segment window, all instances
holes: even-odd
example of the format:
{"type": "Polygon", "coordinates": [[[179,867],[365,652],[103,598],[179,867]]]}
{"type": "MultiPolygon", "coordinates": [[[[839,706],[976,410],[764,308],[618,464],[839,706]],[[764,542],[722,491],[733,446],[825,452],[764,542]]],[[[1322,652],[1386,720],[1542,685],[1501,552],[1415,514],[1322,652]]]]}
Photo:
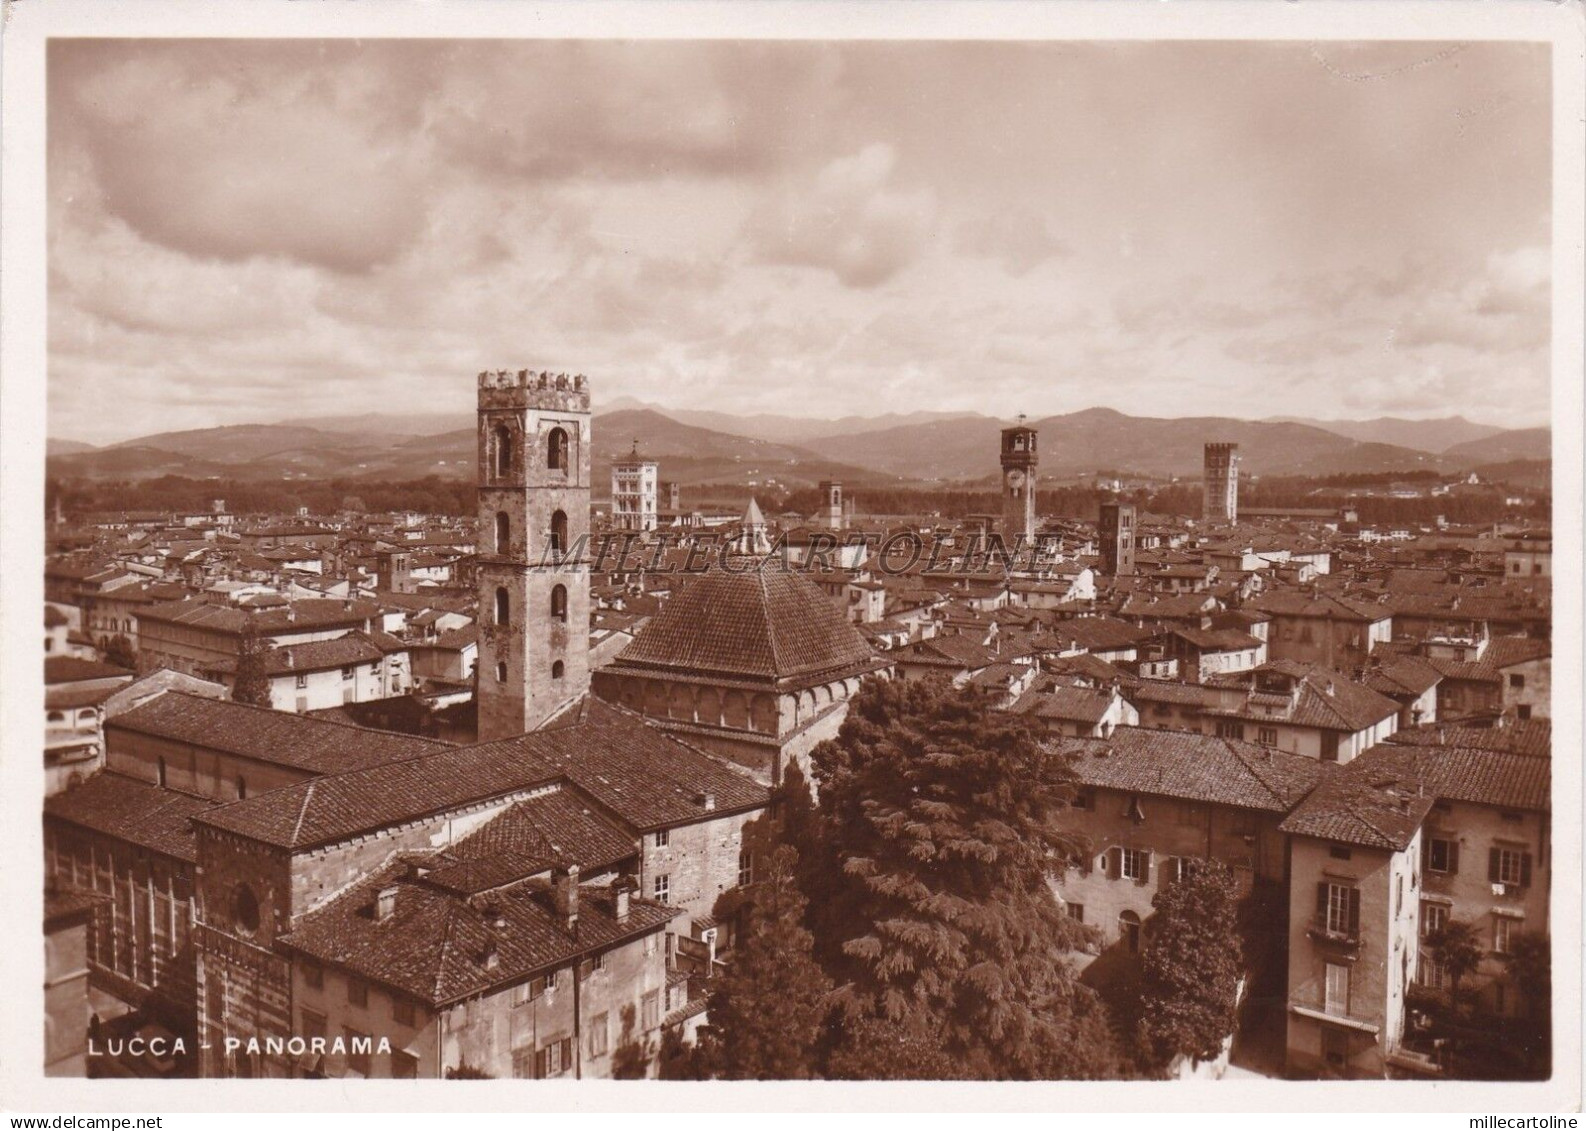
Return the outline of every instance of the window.
{"type": "Polygon", "coordinates": [[[410,1000],[395,998],[392,1002],[392,1016],[394,1021],[399,1024],[410,1027],[415,1024],[416,1016],[415,1006],[410,1000]]]}
{"type": "Polygon", "coordinates": [[[238,800],[243,800],[247,798],[247,784],[244,776],[239,775],[236,780],[236,791],[238,800]]]}
{"type": "Polygon", "coordinates": [[[571,1037],[553,1041],[540,1049],[536,1055],[535,1069],[534,1078],[544,1079],[561,1075],[571,1068],[572,1060],[572,1044],[571,1037]]]}
{"type": "Polygon", "coordinates": [[[1517,718],[1523,721],[1532,719],[1532,709],[1530,705],[1526,704],[1521,704],[1516,707],[1517,718]]]}
{"type": "Polygon", "coordinates": [[[498,554],[504,554],[508,552],[510,541],[510,517],[504,510],[495,515],[495,549],[498,554]]]}
{"type": "Polygon", "coordinates": [[[306,689],[308,685],[308,678],[306,673],[298,673],[295,678],[295,687],[298,689],[306,689]]]}
{"type": "Polygon", "coordinates": [[[509,477],[512,461],[512,435],[506,424],[501,424],[496,427],[494,434],[495,440],[495,449],[494,472],[496,479],[509,477]]]}
{"type": "Polygon", "coordinates": [[[653,990],[646,993],[642,999],[642,1019],[643,1029],[647,1031],[657,1028],[660,1024],[660,994],[658,990],[653,990]]]}
{"type": "Polygon", "coordinates": [[[550,599],[550,610],[552,619],[564,623],[568,620],[567,599],[567,591],[564,585],[558,584],[552,588],[550,599]]]}
{"type": "Polygon", "coordinates": [[[1257,742],[1262,745],[1272,747],[1278,746],[1278,733],[1276,728],[1266,727],[1258,727],[1257,734],[1257,742]]]}
{"type": "Polygon", "coordinates": [[[346,666],[341,669],[341,677],[343,681],[349,681],[354,678],[355,670],[353,666],[346,666]]]}
{"type": "Polygon", "coordinates": [[[1088,791],[1081,791],[1076,793],[1070,804],[1073,809],[1080,810],[1091,810],[1093,803],[1093,794],[1088,791]]]}
{"type": "Polygon", "coordinates": [[[652,842],[654,847],[666,847],[669,843],[669,830],[664,829],[655,832],[652,836],[652,842]]]}
{"type": "Polygon", "coordinates": [[[1149,868],[1149,852],[1145,850],[1124,848],[1119,851],[1119,874],[1121,878],[1134,880],[1143,883],[1147,879],[1149,868]]]}
{"type": "Polygon", "coordinates": [[[512,1001],[513,1006],[519,1006],[527,1004],[537,999],[544,994],[547,987],[547,977],[541,976],[520,984],[514,987],[512,1001]]]}
{"type": "Polygon", "coordinates": [[[560,680],[564,678],[565,670],[565,665],[563,661],[558,660],[553,662],[551,669],[551,676],[553,680],[560,680]]]}
{"type": "Polygon", "coordinates": [[[1423,953],[1420,958],[1418,973],[1418,980],[1421,985],[1433,989],[1442,989],[1446,979],[1446,973],[1443,967],[1428,954],[1423,953]]]}
{"type": "Polygon", "coordinates": [[[1395,916],[1402,914],[1404,905],[1404,876],[1401,874],[1395,877],[1395,916]]]}
{"type": "Polygon", "coordinates": [[[747,886],[753,882],[753,863],[751,850],[745,848],[740,851],[738,861],[738,871],[737,882],[740,887],[747,886]]]}
{"type": "Polygon", "coordinates": [[[1428,872],[1443,874],[1454,874],[1458,872],[1458,844],[1455,840],[1435,837],[1426,841],[1424,865],[1428,872]]]}
{"type": "Polygon", "coordinates": [[[1449,906],[1437,902],[1423,901],[1421,905],[1421,935],[1424,939],[1434,934],[1445,926],[1449,917],[1449,906]]]}
{"type": "Polygon", "coordinates": [[[368,1003],[368,984],[361,979],[349,976],[347,980],[346,993],[347,1002],[352,1005],[366,1008],[368,1003]]]}
{"type": "Polygon", "coordinates": [[[508,591],[505,587],[498,587],[495,592],[495,609],[494,616],[496,625],[504,625],[508,623],[510,618],[510,597],[508,591]]]}
{"type": "Polygon", "coordinates": [[[47,716],[47,721],[55,723],[61,723],[65,721],[64,713],[59,711],[50,711],[47,716]]]}
{"type": "Polygon", "coordinates": [[[1138,914],[1132,911],[1124,911],[1119,916],[1119,932],[1120,940],[1129,954],[1138,954],[1140,950],[1141,930],[1141,922],[1138,914]]]}
{"type": "Polygon", "coordinates": [[[1244,736],[1244,724],[1239,720],[1218,719],[1215,724],[1215,734],[1219,737],[1243,740],[1244,736]]]}
{"type": "Polygon", "coordinates": [[[1525,676],[1520,673],[1510,673],[1508,676],[1508,686],[1512,689],[1524,689],[1525,685],[1525,676]]]}
{"type": "Polygon", "coordinates": [[[1358,937],[1359,923],[1359,890],[1344,884],[1322,881],[1318,886],[1318,923],[1329,936],[1352,939],[1358,937]]]}
{"type": "Polygon", "coordinates": [[[1520,887],[1529,886],[1531,866],[1530,854],[1517,849],[1502,847],[1492,847],[1489,852],[1489,882],[1520,887]]]}
{"type": "Polygon", "coordinates": [[[550,470],[567,471],[569,463],[569,441],[567,432],[562,427],[555,427],[549,433],[547,439],[547,466],[550,470]]]}
{"type": "Polygon", "coordinates": [[[1337,963],[1326,963],[1324,1011],[1330,1015],[1343,1016],[1348,1014],[1350,969],[1348,965],[1337,963]]]}
{"type": "Polygon", "coordinates": [[[590,1019],[587,1030],[588,1038],[587,1046],[588,1054],[591,1058],[605,1055],[609,1050],[609,1013],[603,1012],[596,1015],[590,1019]]]}
{"type": "Polygon", "coordinates": [[[306,987],[317,990],[323,990],[324,980],[323,968],[313,963],[303,963],[300,967],[303,983],[306,987]]]}
{"type": "Polygon", "coordinates": [[[1347,1030],[1335,1025],[1323,1025],[1321,1031],[1321,1050],[1324,1061],[1332,1068],[1339,1070],[1346,1069],[1349,1061],[1349,1035],[1347,1030]]]}
{"type": "Polygon", "coordinates": [[[232,900],[232,922],[240,934],[251,935],[258,931],[261,924],[261,912],[257,898],[250,887],[245,884],[239,884],[234,890],[232,900]]]}
{"type": "Polygon", "coordinates": [[[1519,932],[1513,919],[1508,916],[1494,915],[1493,952],[1502,955],[1511,953],[1513,940],[1519,932]]]}
{"type": "Polygon", "coordinates": [[[1069,918],[1074,921],[1080,923],[1084,923],[1085,919],[1085,908],[1083,904],[1075,902],[1066,902],[1066,911],[1069,918]]]}
{"type": "Polygon", "coordinates": [[[1349,860],[1352,856],[1352,852],[1350,848],[1342,846],[1332,846],[1329,850],[1329,854],[1331,858],[1343,860],[1349,860]]]}
{"type": "Polygon", "coordinates": [[[669,902],[670,886],[669,875],[657,875],[653,881],[653,898],[658,902],[665,904],[669,902]]]}
{"type": "Polygon", "coordinates": [[[370,1076],[370,1059],[369,1050],[372,1043],[369,1035],[345,1026],[343,1031],[347,1046],[347,1067],[366,1078],[370,1076]]]}
{"type": "Polygon", "coordinates": [[[323,1014],[307,1009],[302,1009],[301,1014],[302,1035],[306,1038],[326,1037],[326,1018],[323,1014]]]}
{"type": "Polygon", "coordinates": [[[496,666],[496,678],[498,682],[506,682],[508,675],[508,664],[504,661],[500,661],[496,666]]]}
{"type": "Polygon", "coordinates": [[[167,763],[163,756],[158,758],[157,765],[157,783],[159,787],[164,788],[167,784],[167,763]]]}
{"type": "Polygon", "coordinates": [[[551,515],[550,532],[550,549],[553,554],[559,555],[566,552],[568,544],[568,520],[565,512],[558,510],[551,515]]]}
{"type": "Polygon", "coordinates": [[[1321,757],[1322,761],[1337,762],[1339,757],[1339,737],[1337,732],[1322,732],[1321,739],[1321,757]]]}

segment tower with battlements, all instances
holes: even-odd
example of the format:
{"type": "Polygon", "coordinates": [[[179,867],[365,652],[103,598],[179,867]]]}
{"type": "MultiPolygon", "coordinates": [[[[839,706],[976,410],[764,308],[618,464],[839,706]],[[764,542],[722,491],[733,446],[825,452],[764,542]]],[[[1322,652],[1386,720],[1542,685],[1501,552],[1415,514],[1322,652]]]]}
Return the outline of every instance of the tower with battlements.
{"type": "Polygon", "coordinates": [[[1204,448],[1204,498],[1203,517],[1207,523],[1237,524],[1239,451],[1237,443],[1207,443],[1204,448]]]}
{"type": "Polygon", "coordinates": [[[588,690],[590,460],[591,442],[590,391],[585,377],[520,370],[482,372],[478,378],[478,547],[479,635],[476,695],[479,739],[486,741],[531,731],[588,690]]]}
{"type": "Polygon", "coordinates": [[[1135,571],[1136,509],[1131,503],[1109,502],[1101,504],[1098,540],[1104,571],[1113,577],[1133,575],[1135,571]]]}

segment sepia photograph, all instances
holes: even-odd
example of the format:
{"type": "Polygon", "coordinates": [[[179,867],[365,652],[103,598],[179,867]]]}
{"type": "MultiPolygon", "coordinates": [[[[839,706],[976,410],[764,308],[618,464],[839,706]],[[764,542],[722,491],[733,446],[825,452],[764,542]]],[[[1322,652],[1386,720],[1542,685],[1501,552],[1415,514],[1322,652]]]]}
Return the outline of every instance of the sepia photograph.
{"type": "Polygon", "coordinates": [[[1560,150],[1580,84],[1580,7],[1521,4],[1514,35],[1460,32],[1469,4],[1390,33],[1240,35],[1195,3],[1114,37],[1064,32],[1045,4],[1030,35],[976,19],[845,34],[835,17],[661,28],[655,17],[491,28],[488,4],[405,7],[336,32],[321,9],[229,34],[213,19],[157,31],[48,25],[49,5],[9,5],[7,134],[8,237],[38,252],[7,264],[6,667],[5,776],[14,903],[5,950],[25,955],[7,1017],[7,1110],[44,1110],[42,1081],[95,1083],[88,1111],[185,1094],[216,1110],[247,1080],[246,1110],[339,1097],[401,1106],[410,1081],[446,1081],[442,1103],[536,1106],[540,1089],[642,1080],[614,1103],[701,1106],[725,1083],[798,1081],[811,1094],[853,1083],[1044,1084],[1037,1106],[1104,1084],[1156,1107],[1315,1108],[1316,1084],[1346,1082],[1377,1109],[1508,1087],[1513,1111],[1580,1110],[1580,281],[1578,139],[1560,150]]]}

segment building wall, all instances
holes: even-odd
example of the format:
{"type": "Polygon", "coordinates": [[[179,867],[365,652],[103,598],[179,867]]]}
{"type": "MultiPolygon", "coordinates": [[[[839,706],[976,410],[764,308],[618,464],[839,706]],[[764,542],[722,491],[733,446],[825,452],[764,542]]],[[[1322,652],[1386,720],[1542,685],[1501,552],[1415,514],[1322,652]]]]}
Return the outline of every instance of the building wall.
{"type": "Polygon", "coordinates": [[[89,970],[88,945],[92,915],[86,912],[58,924],[52,924],[45,932],[44,1018],[45,1024],[44,1073],[46,1077],[83,1077],[87,1075],[87,1033],[90,1010],[88,996],[89,970]]]}
{"type": "Polygon", "coordinates": [[[1416,977],[1420,838],[1419,834],[1403,853],[1341,845],[1306,837],[1293,838],[1291,857],[1287,1062],[1290,1072],[1303,1075],[1382,1077],[1387,1056],[1397,1048],[1402,1032],[1405,987],[1416,977]],[[1326,881],[1354,887],[1360,894],[1358,944],[1321,938],[1317,932],[1318,885],[1326,881]],[[1349,970],[1347,1004],[1333,1014],[1341,1019],[1332,1023],[1310,1014],[1326,1014],[1326,969],[1329,962],[1349,970]],[[1337,1034],[1348,1064],[1331,1066],[1324,1058],[1324,1030],[1337,1034]],[[1348,859],[1333,854],[1347,852],[1348,859]]]}
{"type": "Polygon", "coordinates": [[[1111,789],[1085,790],[1090,796],[1089,809],[1066,809],[1061,822],[1062,832],[1082,837],[1091,849],[1081,866],[1070,866],[1053,886],[1064,903],[1084,905],[1083,921],[1099,930],[1108,946],[1120,939],[1119,915],[1130,910],[1144,923],[1153,914],[1152,900],[1166,877],[1162,867],[1171,857],[1213,858],[1235,867],[1242,894],[1248,893],[1255,879],[1282,880],[1285,867],[1284,837],[1276,830],[1281,815],[1144,795],[1139,796],[1142,821],[1127,815],[1132,795],[1111,789]],[[1151,855],[1144,883],[1117,875],[1114,848],[1146,849],[1151,855]]]}
{"type": "Polygon", "coordinates": [[[292,959],[292,1034],[303,1036],[323,1035],[329,1039],[354,1033],[390,1041],[390,1052],[371,1055],[367,1058],[368,1073],[361,1072],[357,1056],[328,1054],[319,1065],[311,1058],[293,1065],[297,1075],[317,1071],[326,1077],[339,1078],[348,1076],[386,1079],[401,1076],[401,1058],[410,1058],[415,1078],[440,1077],[439,1028],[436,1017],[425,1005],[377,983],[351,978],[346,972],[294,955],[292,959]],[[360,980],[366,989],[365,1005],[355,1004],[349,991],[349,981],[360,980]],[[406,1003],[412,1010],[410,1022],[399,1020],[398,1002],[406,1003]],[[313,984],[312,973],[318,972],[319,985],[313,984]]]}
{"type": "Polygon", "coordinates": [[[1547,657],[1514,665],[1503,669],[1500,675],[1501,706],[1504,711],[1516,713],[1523,718],[1551,718],[1551,658],[1547,657]]]}
{"type": "MultiPolygon", "coordinates": [[[[278,710],[300,713],[353,703],[359,703],[401,694],[406,688],[394,691],[389,689],[386,661],[365,661],[351,665],[346,669],[339,668],[319,671],[300,671],[272,676],[270,680],[271,708],[278,710]]],[[[396,667],[398,684],[406,665],[396,667]]]]}
{"type": "Polygon", "coordinates": [[[107,727],[106,766],[110,771],[151,784],[161,784],[161,761],[164,767],[164,786],[181,792],[224,801],[235,800],[244,792],[250,797],[316,776],[309,771],[249,758],[121,728],[112,720],[107,727]]]}
{"type": "Polygon", "coordinates": [[[1339,618],[1292,616],[1271,613],[1272,622],[1268,637],[1268,654],[1272,660],[1291,660],[1322,665],[1340,671],[1348,671],[1363,664],[1377,644],[1392,640],[1392,617],[1372,622],[1339,618]]]}
{"type": "Polygon", "coordinates": [[[764,811],[756,810],[665,830],[666,845],[658,844],[655,832],[642,837],[639,880],[643,897],[660,900],[655,881],[665,876],[668,894],[664,901],[687,911],[687,916],[674,921],[672,929],[687,932],[694,921],[710,916],[721,893],[738,885],[743,842],[742,827],[764,811]]]}

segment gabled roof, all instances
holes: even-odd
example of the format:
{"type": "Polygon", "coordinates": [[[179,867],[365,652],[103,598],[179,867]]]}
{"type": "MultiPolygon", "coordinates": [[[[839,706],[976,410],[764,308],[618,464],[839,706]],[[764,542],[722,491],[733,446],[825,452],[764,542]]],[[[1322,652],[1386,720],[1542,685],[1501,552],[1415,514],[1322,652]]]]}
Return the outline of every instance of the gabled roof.
{"type": "Polygon", "coordinates": [[[683,911],[631,895],[626,920],[615,919],[615,895],[608,886],[580,885],[576,929],[555,911],[547,882],[532,879],[492,892],[488,898],[470,899],[405,874],[407,866],[396,863],[321,908],[306,914],[282,941],[288,948],[399,990],[434,1008],[559,968],[662,928],[683,911]],[[388,918],[376,919],[369,911],[382,888],[394,888],[394,906],[388,918]]]}
{"type": "Polygon", "coordinates": [[[1544,757],[1551,756],[1551,719],[1537,718],[1523,720],[1505,717],[1497,720],[1490,726],[1444,723],[1427,723],[1420,726],[1400,729],[1386,740],[1391,743],[1405,745],[1451,746],[1493,750],[1544,757]]]}
{"type": "Polygon", "coordinates": [[[1066,686],[1057,686],[1047,690],[1032,690],[1023,694],[1009,709],[1013,712],[1063,722],[1081,722],[1091,725],[1099,723],[1105,716],[1113,701],[1113,692],[1066,686]]]}
{"type": "Polygon", "coordinates": [[[669,600],[613,662],[609,670],[655,669],[795,686],[882,667],[868,642],[821,590],[799,573],[786,569],[752,567],[742,573],[716,569],[699,574],[669,600]]]}
{"type": "Polygon", "coordinates": [[[129,680],[136,674],[128,669],[112,664],[69,656],[50,656],[44,660],[44,681],[47,686],[51,686],[96,680],[124,678],[129,680]]]}
{"type": "Polygon", "coordinates": [[[1108,738],[1052,739],[1054,747],[1073,758],[1071,768],[1080,785],[1279,813],[1287,812],[1336,769],[1336,764],[1287,753],[1253,743],[1181,731],[1120,727],[1108,738]]]}
{"type": "Polygon", "coordinates": [[[196,861],[196,843],[191,818],[215,806],[215,801],[166,789],[107,771],[92,775],[80,783],[45,799],[44,815],[110,836],[188,862],[196,861]]]}

